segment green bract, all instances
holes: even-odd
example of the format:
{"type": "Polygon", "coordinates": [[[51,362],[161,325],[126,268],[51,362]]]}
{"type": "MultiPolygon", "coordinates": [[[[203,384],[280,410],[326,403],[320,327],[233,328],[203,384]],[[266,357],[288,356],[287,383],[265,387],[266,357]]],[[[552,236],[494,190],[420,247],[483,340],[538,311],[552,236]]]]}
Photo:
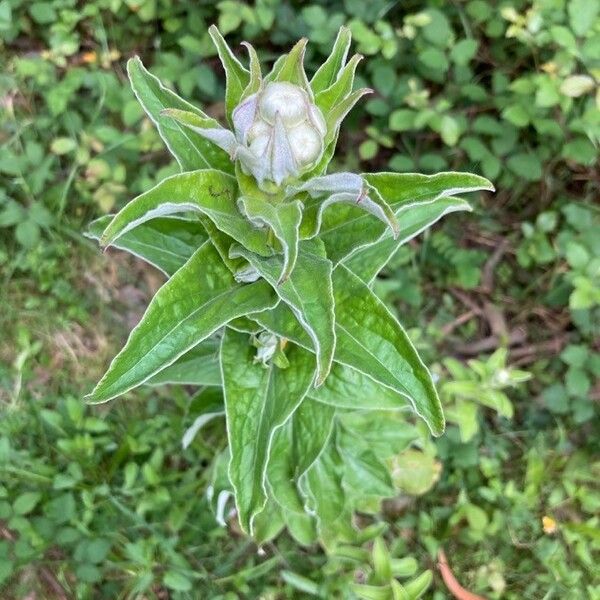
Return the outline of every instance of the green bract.
{"type": "Polygon", "coordinates": [[[460,193],[494,189],[486,179],[475,175],[449,172],[436,175],[327,173],[343,118],[367,89],[352,91],[358,55],[346,62],[351,35],[342,27],[329,58],[309,82],[302,65],[306,40],[302,40],[263,77],[255,50],[249,44],[250,68],[243,67],[214,26],[210,30],[226,72],[226,113],[230,130],[164,87],[135,57],[127,67],[135,94],[183,171],[166,179],[125,206],[117,215],[93,222],[89,234],[105,246],[112,245],[129,251],[161,269],[168,278],[151,302],[143,318],[88,399],[92,404],[110,400],[144,383],[180,383],[222,387],[230,454],[227,478],[216,477],[213,495],[218,492],[220,503],[233,490],[240,525],[262,541],[286,526],[302,544],[318,538],[326,545],[354,539],[353,511],[371,500],[396,494],[389,461],[416,437],[405,413],[410,406],[436,436],[444,431],[444,416],[432,378],[401,325],[369,285],[400,246],[450,212],[470,210],[460,193]]]}

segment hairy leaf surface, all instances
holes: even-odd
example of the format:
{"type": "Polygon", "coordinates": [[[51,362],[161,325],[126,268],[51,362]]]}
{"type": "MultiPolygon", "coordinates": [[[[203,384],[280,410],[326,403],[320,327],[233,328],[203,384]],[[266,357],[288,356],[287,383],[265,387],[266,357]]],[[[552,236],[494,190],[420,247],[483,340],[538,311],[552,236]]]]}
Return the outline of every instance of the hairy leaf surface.
{"type": "Polygon", "coordinates": [[[323,64],[318,68],[310,82],[310,85],[315,95],[316,95],[330,87],[337,80],[340,70],[345,64],[351,41],[351,31],[346,27],[342,26],[339,30],[331,52],[329,56],[323,64]]]}
{"type": "Polygon", "coordinates": [[[256,351],[250,344],[248,335],[226,328],[221,347],[221,364],[231,460],[229,470],[230,479],[235,490],[237,510],[241,526],[245,531],[252,532],[252,522],[255,515],[262,510],[267,499],[266,482],[266,471],[274,434],[296,410],[303,399],[314,377],[315,362],[314,355],[298,346],[292,346],[286,353],[291,366],[282,370],[271,362],[267,367],[254,360],[256,351]]]}
{"type": "Polygon", "coordinates": [[[98,403],[112,399],[147,381],[162,369],[170,365],[186,352],[217,330],[230,320],[248,313],[273,307],[278,300],[266,282],[262,281],[247,285],[237,284],[210,243],[206,242],[172,278],[165,283],[153,298],[139,324],[133,329],[125,346],[112,362],[107,372],[87,398],[89,402],[98,403]]]}
{"type": "Polygon", "coordinates": [[[294,268],[297,259],[299,238],[299,228],[302,217],[302,203],[296,200],[275,205],[256,197],[243,197],[238,200],[238,204],[241,210],[251,222],[258,226],[269,225],[282,246],[284,254],[282,271],[279,277],[279,283],[284,282],[290,275],[294,268]]]}
{"type": "MultiPolygon", "coordinates": [[[[405,211],[417,210],[417,204],[432,202],[440,198],[445,198],[473,191],[494,189],[491,183],[483,177],[466,173],[449,172],[435,175],[389,173],[363,174],[364,179],[378,191],[381,197],[390,205],[396,215],[402,231],[405,211]]],[[[364,214],[356,207],[346,205],[324,212],[319,236],[325,244],[328,256],[335,265],[357,249],[377,241],[386,233],[384,225],[364,214]]]]}
{"type": "Polygon", "coordinates": [[[400,225],[398,238],[394,239],[385,232],[378,240],[371,244],[363,246],[351,253],[343,260],[343,264],[370,285],[377,275],[391,259],[399,247],[433,225],[444,216],[454,212],[471,210],[470,205],[463,199],[451,197],[437,199],[429,203],[419,203],[403,209],[398,209],[398,218],[400,225]]]}
{"type": "MultiPolygon", "coordinates": [[[[366,375],[376,382],[396,392],[404,401],[396,407],[401,408],[407,400],[416,412],[423,418],[434,435],[440,435],[444,429],[444,420],[442,408],[430,374],[420,358],[403,328],[385,306],[362,280],[341,264],[334,271],[332,276],[336,316],[336,338],[335,361],[348,366],[366,375]]],[[[284,304],[280,304],[274,310],[266,311],[252,317],[266,328],[310,349],[306,336],[299,326],[298,322],[284,304]]],[[[323,392],[323,398],[332,398],[329,394],[323,392]]]]}
{"type": "Polygon", "coordinates": [[[168,108],[190,111],[205,119],[209,118],[204,112],[181,98],[162,84],[159,79],[147,71],[138,57],[134,57],[128,62],[127,67],[130,83],[135,95],[150,119],[154,124],[170,152],[176,159],[182,171],[188,171],[198,169],[214,168],[228,172],[233,172],[233,166],[228,155],[214,144],[203,137],[186,128],[172,119],[161,115],[161,111],[168,108]]]}
{"type": "Polygon", "coordinates": [[[274,497],[285,510],[304,514],[304,502],[298,490],[297,483],[301,476],[310,468],[324,448],[331,434],[335,409],[315,401],[310,398],[312,390],[308,390],[308,396],[303,401],[285,425],[276,432],[273,443],[273,448],[268,465],[268,480],[274,497]]]}
{"type": "MultiPolygon", "coordinates": [[[[172,217],[159,217],[146,222],[130,230],[119,238],[112,246],[128,252],[156,267],[169,277],[178,270],[206,240],[207,236],[204,227],[196,220],[191,220],[172,217]]],[[[103,232],[115,215],[107,215],[95,220],[89,225],[85,236],[99,241],[103,232]]]]}
{"type": "Polygon", "coordinates": [[[212,25],[208,30],[214,44],[217,49],[218,54],[226,74],[226,86],[225,99],[226,111],[228,119],[231,123],[231,115],[234,109],[238,104],[244,92],[250,81],[250,73],[240,62],[233,53],[216,26],[212,25]]]}
{"type": "Polygon", "coordinates": [[[252,227],[237,209],[236,202],[237,187],[235,178],[216,170],[208,169],[174,175],[165,179],[153,188],[130,201],[112,220],[102,235],[101,245],[110,245],[121,236],[142,223],[159,216],[188,211],[197,212],[207,216],[219,230],[229,235],[253,252],[268,256],[271,252],[266,240],[266,232],[252,227]]]}
{"type": "Polygon", "coordinates": [[[335,444],[330,442],[325,450],[307,473],[306,478],[308,493],[317,517],[317,529],[321,540],[326,548],[333,548],[338,542],[353,542],[356,536],[356,531],[352,523],[352,514],[342,482],[343,465],[335,444]]]}
{"type": "Polygon", "coordinates": [[[219,359],[220,341],[215,339],[207,339],[202,342],[184,354],[169,366],[159,372],[146,383],[153,385],[172,384],[206,386],[221,386],[221,376],[219,359]]]}
{"type": "Polygon", "coordinates": [[[284,303],[288,305],[295,316],[293,320],[300,323],[310,338],[317,358],[317,372],[316,385],[320,385],[325,379],[331,367],[335,349],[334,304],[331,283],[331,264],[324,255],[322,244],[316,240],[307,240],[300,243],[296,266],[290,277],[284,282],[279,283],[283,260],[280,255],[267,258],[260,257],[240,248],[235,250],[234,254],[244,256],[274,288],[284,303]]]}

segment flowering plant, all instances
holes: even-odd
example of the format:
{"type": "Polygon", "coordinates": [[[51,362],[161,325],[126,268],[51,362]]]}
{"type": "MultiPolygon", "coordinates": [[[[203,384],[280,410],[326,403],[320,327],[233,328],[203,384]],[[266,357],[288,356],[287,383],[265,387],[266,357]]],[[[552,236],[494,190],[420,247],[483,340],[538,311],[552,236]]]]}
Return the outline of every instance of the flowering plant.
{"type": "Polygon", "coordinates": [[[302,66],[306,40],[301,40],[263,76],[256,52],[248,43],[249,69],[240,63],[214,26],[210,31],[226,73],[226,112],[229,130],[167,88],[134,57],[127,66],[133,90],[182,170],[129,202],[119,213],[93,222],[88,233],[104,246],[113,245],[136,254],[163,271],[167,279],[88,400],[93,403],[106,402],[144,383],[186,383],[223,391],[202,395],[202,413],[183,439],[185,445],[208,419],[225,416],[229,444],[215,461],[212,493],[220,512],[232,493],[241,528],[262,542],[286,527],[303,544],[318,539],[327,546],[357,538],[352,512],[375,510],[380,499],[396,495],[394,460],[418,435],[405,409],[410,406],[436,436],[444,431],[444,417],[432,378],[401,325],[371,289],[372,281],[401,245],[450,212],[470,209],[459,193],[494,189],[486,179],[472,174],[449,172],[435,175],[327,173],[343,118],[369,89],[352,90],[359,55],[347,60],[351,33],[342,27],[329,57],[309,81],[302,66]]]}

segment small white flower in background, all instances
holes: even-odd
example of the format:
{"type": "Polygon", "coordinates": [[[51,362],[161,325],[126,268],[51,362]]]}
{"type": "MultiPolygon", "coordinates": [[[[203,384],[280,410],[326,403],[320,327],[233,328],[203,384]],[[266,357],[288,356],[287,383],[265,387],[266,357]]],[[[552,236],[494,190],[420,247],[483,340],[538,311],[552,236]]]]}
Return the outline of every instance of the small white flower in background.
{"type": "Polygon", "coordinates": [[[266,179],[273,181],[278,185],[289,177],[297,177],[301,171],[315,164],[323,153],[326,130],[325,120],[321,112],[311,101],[306,91],[296,85],[286,82],[269,82],[262,90],[250,96],[235,108],[232,116],[237,141],[249,150],[249,155],[243,152],[240,156],[242,166],[246,172],[252,174],[260,183],[266,179]]]}

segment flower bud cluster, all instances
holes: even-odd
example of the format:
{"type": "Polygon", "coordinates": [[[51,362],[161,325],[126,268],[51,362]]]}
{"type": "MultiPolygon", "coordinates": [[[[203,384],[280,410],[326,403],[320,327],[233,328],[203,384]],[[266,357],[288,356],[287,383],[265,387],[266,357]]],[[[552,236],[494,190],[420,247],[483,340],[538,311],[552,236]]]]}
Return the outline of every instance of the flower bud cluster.
{"type": "Polygon", "coordinates": [[[288,82],[268,82],[262,89],[248,97],[234,109],[232,116],[236,139],[245,151],[236,153],[240,160],[245,172],[253,175],[259,182],[270,180],[279,185],[288,177],[297,177],[302,171],[316,163],[323,153],[326,130],[325,120],[320,110],[311,101],[306,91],[300,87],[288,82]]]}

